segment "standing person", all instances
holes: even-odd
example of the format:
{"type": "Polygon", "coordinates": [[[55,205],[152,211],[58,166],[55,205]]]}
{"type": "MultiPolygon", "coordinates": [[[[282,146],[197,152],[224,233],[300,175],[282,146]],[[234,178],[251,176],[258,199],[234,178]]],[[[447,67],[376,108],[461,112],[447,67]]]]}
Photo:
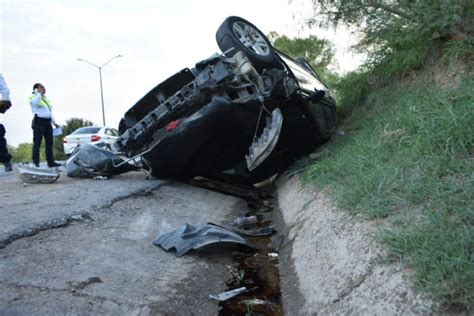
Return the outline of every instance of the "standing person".
{"type": "Polygon", "coordinates": [[[59,127],[59,126],[54,119],[52,112],[52,107],[49,99],[45,96],[46,90],[44,86],[39,83],[35,83],[33,87],[33,92],[29,99],[32,111],[34,116],[32,124],[33,134],[33,141],[32,160],[36,167],[39,167],[40,157],[39,152],[43,136],[45,140],[45,149],[48,166],[49,168],[62,166],[54,161],[53,152],[53,132],[52,123],[55,127],[59,127]]]}
{"type": "MultiPolygon", "coordinates": [[[[6,131],[3,125],[0,123],[0,160],[3,164],[6,172],[12,171],[11,158],[13,157],[9,154],[7,146],[7,142],[5,138],[6,131]]],[[[4,79],[2,73],[0,73],[0,92],[1,96],[0,105],[0,113],[4,114],[11,106],[11,102],[9,96],[10,92],[4,79]]]]}

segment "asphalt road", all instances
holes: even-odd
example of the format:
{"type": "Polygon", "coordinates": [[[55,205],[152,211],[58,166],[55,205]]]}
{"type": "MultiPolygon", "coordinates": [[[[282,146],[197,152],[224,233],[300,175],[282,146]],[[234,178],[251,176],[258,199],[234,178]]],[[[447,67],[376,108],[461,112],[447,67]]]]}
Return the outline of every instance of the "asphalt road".
{"type": "Polygon", "coordinates": [[[85,315],[96,314],[119,315],[217,315],[218,303],[208,298],[210,294],[218,294],[226,289],[225,283],[229,278],[229,268],[233,265],[231,249],[212,248],[205,252],[196,251],[179,258],[173,252],[167,252],[151,243],[157,235],[184,224],[223,223],[245,214],[247,207],[244,201],[234,197],[182,184],[145,179],[144,173],[132,172],[107,180],[77,179],[68,178],[63,171],[58,181],[52,184],[24,185],[14,173],[5,173],[0,173],[1,191],[0,220],[0,315],[85,315]]]}

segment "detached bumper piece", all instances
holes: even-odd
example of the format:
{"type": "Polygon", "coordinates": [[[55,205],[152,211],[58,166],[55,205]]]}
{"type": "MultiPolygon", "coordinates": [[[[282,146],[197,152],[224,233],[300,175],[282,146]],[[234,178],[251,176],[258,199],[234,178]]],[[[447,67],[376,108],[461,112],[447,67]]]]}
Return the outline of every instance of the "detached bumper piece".
{"type": "Polygon", "coordinates": [[[178,228],[158,236],[153,242],[153,245],[160,246],[167,251],[175,247],[176,251],[176,256],[180,257],[191,249],[198,249],[212,244],[221,243],[232,243],[241,244],[257,250],[257,247],[240,236],[222,227],[210,223],[203,225],[195,226],[188,224],[184,224],[178,228]]]}
{"type": "Polygon", "coordinates": [[[30,167],[26,165],[16,164],[14,168],[16,175],[25,183],[30,183],[34,184],[39,183],[54,183],[60,176],[58,168],[40,168],[30,167]]]}

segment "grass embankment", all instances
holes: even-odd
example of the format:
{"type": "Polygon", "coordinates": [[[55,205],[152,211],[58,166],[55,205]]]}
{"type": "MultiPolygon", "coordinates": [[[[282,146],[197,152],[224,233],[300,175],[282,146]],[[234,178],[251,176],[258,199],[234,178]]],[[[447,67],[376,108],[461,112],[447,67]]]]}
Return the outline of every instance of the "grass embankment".
{"type": "Polygon", "coordinates": [[[473,307],[474,299],[474,107],[474,80],[468,78],[452,91],[444,91],[420,78],[409,85],[393,84],[370,95],[365,105],[354,109],[344,125],[340,127],[345,133],[323,148],[316,161],[312,161],[305,168],[303,179],[313,182],[320,188],[329,188],[338,204],[344,208],[371,218],[384,218],[391,223],[391,228],[380,233],[380,240],[390,251],[392,260],[405,260],[415,272],[417,285],[433,295],[442,304],[463,309],[473,307]]]}

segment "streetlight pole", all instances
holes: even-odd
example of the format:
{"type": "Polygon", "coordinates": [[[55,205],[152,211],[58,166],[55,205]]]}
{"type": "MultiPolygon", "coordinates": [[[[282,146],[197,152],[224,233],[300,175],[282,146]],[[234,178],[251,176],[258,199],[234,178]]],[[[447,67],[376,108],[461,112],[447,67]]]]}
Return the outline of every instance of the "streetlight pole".
{"type": "Polygon", "coordinates": [[[109,63],[113,60],[120,57],[124,57],[123,56],[119,54],[119,55],[113,57],[106,62],[101,66],[97,66],[97,65],[87,60],[80,58],[76,59],[79,61],[85,62],[91,65],[99,70],[100,87],[101,99],[102,108],[103,126],[105,126],[106,125],[105,120],[105,115],[104,100],[103,93],[102,74],[102,68],[103,68],[109,63]]]}

